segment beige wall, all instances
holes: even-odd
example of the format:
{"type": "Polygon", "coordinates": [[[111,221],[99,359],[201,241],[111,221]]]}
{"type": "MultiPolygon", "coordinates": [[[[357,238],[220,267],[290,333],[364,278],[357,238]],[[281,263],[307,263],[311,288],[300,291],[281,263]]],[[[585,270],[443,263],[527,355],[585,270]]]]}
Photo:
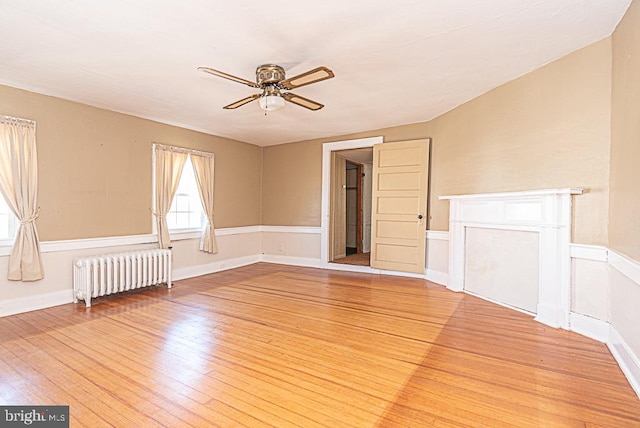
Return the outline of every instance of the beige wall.
{"type": "Polygon", "coordinates": [[[289,144],[267,147],[263,148],[262,210],[262,224],[267,225],[296,226],[320,226],[321,198],[322,148],[321,143],[315,141],[302,144],[289,144]]]}
{"type": "Polygon", "coordinates": [[[143,234],[152,233],[152,223],[150,211],[152,202],[151,145],[155,142],[215,152],[216,156],[215,220],[217,228],[260,224],[261,148],[255,146],[59,99],[0,85],[0,114],[37,120],[37,142],[39,166],[39,204],[41,210],[37,225],[42,241],[143,234]]]}
{"type": "Polygon", "coordinates": [[[429,230],[448,230],[448,202],[438,200],[439,195],[527,190],[560,187],[585,187],[586,194],[575,199],[575,242],[606,245],[607,241],[611,86],[611,41],[607,39],[583,49],[489,92],[431,121],[416,124],[337,137],[264,148],[263,207],[263,224],[320,226],[322,143],[381,135],[388,141],[432,137],[430,216],[429,230]]]}
{"type": "Polygon", "coordinates": [[[262,190],[263,206],[263,224],[268,225],[291,226],[321,226],[322,158],[322,143],[331,142],[376,136],[384,136],[385,141],[398,141],[428,137],[427,123],[416,124],[370,131],[336,137],[265,147],[263,155],[263,186],[262,190]]]}
{"type": "Polygon", "coordinates": [[[431,121],[429,129],[432,138],[431,201],[431,230],[446,230],[448,225],[448,202],[436,200],[439,195],[512,191],[565,187],[584,187],[587,194],[575,197],[574,222],[574,243],[607,245],[611,79],[611,39],[605,39],[556,61],[493,90],[431,121]]]}
{"type": "Polygon", "coordinates": [[[636,0],[632,4],[613,35],[613,64],[612,121],[610,203],[610,247],[640,262],[640,55],[640,2],[636,0]]]}

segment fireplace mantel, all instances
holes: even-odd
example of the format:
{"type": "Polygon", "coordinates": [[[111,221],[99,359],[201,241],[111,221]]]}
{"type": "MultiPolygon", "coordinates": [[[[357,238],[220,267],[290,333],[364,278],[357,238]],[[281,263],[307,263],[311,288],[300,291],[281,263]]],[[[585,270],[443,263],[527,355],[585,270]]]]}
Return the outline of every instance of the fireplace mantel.
{"type": "Polygon", "coordinates": [[[539,292],[536,316],[537,320],[552,327],[569,328],[570,284],[570,263],[569,246],[571,238],[571,212],[572,196],[582,194],[583,190],[579,188],[559,188],[529,191],[442,196],[438,199],[450,201],[449,239],[449,277],[448,288],[455,291],[463,291],[465,282],[465,236],[467,227],[474,227],[537,232],[539,236],[539,292]]]}

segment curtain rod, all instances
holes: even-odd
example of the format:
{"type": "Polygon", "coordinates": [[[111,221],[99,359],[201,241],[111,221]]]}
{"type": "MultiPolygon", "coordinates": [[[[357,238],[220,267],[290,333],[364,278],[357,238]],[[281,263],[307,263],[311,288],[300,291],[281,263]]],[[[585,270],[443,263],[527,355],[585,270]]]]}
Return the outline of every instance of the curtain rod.
{"type": "Polygon", "coordinates": [[[35,125],[36,121],[32,120],[15,117],[6,115],[0,115],[0,121],[5,122],[18,122],[22,123],[35,125]]]}
{"type": "Polygon", "coordinates": [[[211,157],[215,157],[215,153],[201,151],[193,149],[184,148],[184,147],[171,146],[158,143],[153,143],[153,146],[170,151],[192,154],[211,157]]]}

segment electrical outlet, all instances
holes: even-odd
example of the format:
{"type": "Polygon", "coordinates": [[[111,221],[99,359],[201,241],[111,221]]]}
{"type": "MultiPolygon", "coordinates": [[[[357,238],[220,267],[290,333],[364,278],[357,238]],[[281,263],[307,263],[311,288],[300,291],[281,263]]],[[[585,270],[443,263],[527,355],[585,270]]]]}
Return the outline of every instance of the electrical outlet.
{"type": "Polygon", "coordinates": [[[285,251],[285,247],[284,244],[280,243],[282,244],[279,244],[279,250],[280,252],[284,252],[285,251]]]}

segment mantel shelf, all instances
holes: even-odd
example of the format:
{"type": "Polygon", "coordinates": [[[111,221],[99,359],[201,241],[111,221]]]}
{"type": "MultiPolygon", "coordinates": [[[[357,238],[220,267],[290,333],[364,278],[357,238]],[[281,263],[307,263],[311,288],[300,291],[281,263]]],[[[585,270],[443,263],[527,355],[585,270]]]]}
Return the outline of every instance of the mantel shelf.
{"type": "Polygon", "coordinates": [[[555,189],[546,189],[526,191],[506,192],[502,192],[478,194],[447,195],[443,196],[438,196],[440,200],[473,199],[504,199],[526,197],[531,197],[551,195],[562,195],[566,194],[575,195],[579,195],[583,193],[583,188],[557,188],[555,189]]]}

